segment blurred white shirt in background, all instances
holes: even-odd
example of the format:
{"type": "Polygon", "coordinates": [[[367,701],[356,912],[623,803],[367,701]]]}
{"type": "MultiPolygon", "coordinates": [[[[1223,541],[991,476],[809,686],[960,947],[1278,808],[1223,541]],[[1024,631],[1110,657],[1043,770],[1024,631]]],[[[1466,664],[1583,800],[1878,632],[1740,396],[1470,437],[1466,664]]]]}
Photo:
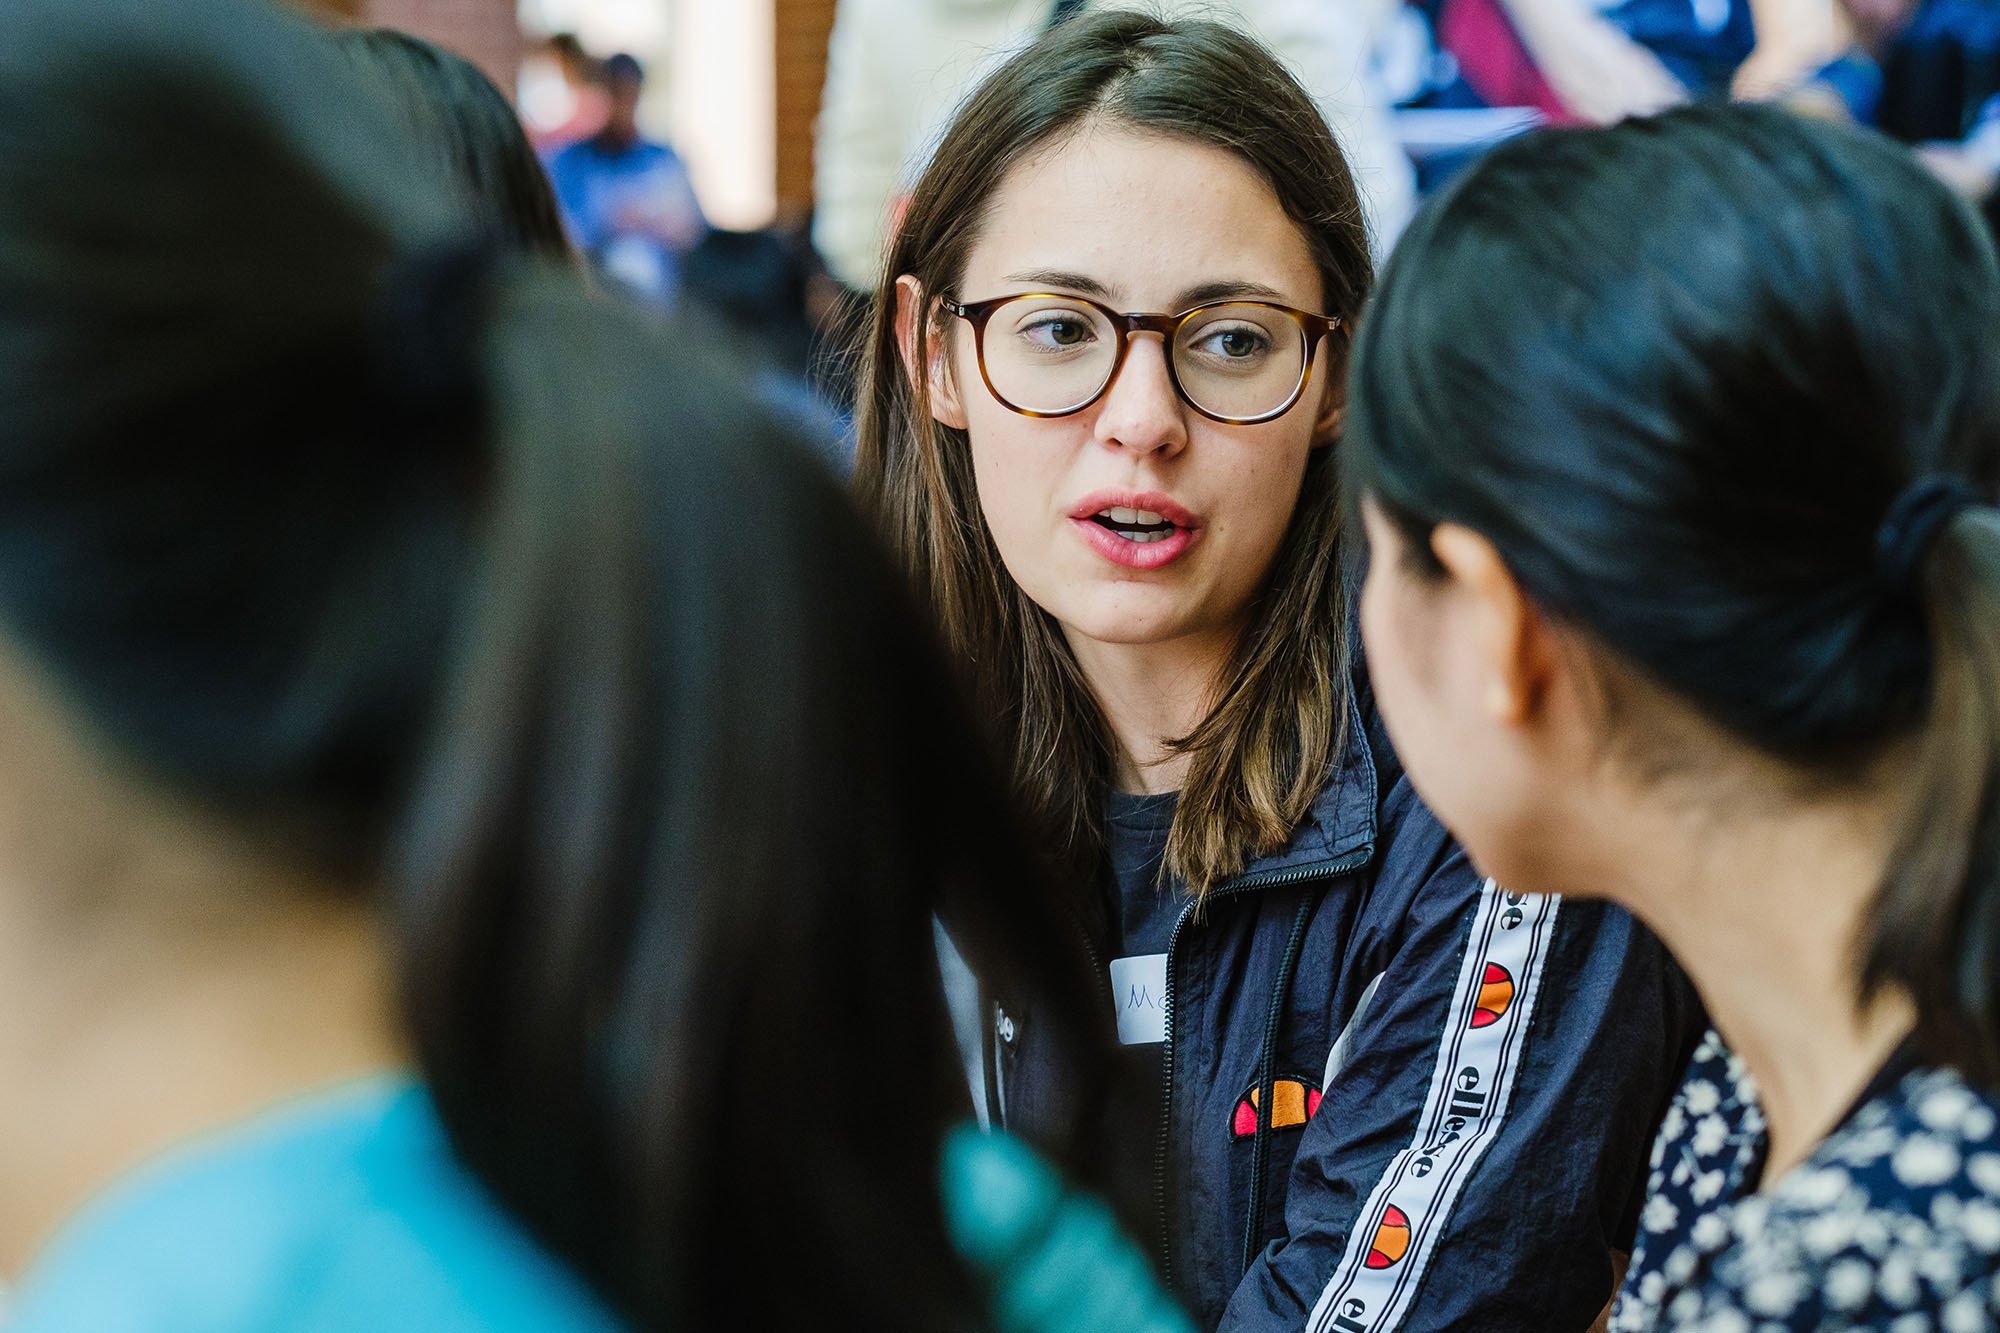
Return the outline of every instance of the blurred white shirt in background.
{"type": "MultiPolygon", "coordinates": [[[[880,281],[888,219],[923,167],[954,111],[988,71],[1046,30],[1057,0],[839,0],[815,147],[815,245],[837,278],[855,290],[872,291],[880,281]]],[[[1393,133],[1386,97],[1375,85],[1368,56],[1400,0],[1092,0],[1087,9],[1124,8],[1233,23],[1260,39],[1284,60],[1325,113],[1355,175],[1373,250],[1383,256],[1412,213],[1415,200],[1414,170],[1393,133]]]]}

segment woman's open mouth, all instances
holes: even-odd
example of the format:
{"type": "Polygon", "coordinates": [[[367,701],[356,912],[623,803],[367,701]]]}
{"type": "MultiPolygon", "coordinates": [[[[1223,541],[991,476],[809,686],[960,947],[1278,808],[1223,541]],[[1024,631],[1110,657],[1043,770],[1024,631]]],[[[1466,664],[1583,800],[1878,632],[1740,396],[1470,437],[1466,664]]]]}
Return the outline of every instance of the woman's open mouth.
{"type": "Polygon", "coordinates": [[[1201,530],[1196,516],[1162,494],[1102,491],[1085,498],[1070,510],[1069,517],[1089,547],[1114,563],[1133,569],[1157,569],[1175,561],[1190,548],[1201,530]]]}
{"type": "Polygon", "coordinates": [[[1144,544],[1165,540],[1179,530],[1177,525],[1156,512],[1125,507],[1109,507],[1092,516],[1092,521],[1127,540],[1144,544]]]}

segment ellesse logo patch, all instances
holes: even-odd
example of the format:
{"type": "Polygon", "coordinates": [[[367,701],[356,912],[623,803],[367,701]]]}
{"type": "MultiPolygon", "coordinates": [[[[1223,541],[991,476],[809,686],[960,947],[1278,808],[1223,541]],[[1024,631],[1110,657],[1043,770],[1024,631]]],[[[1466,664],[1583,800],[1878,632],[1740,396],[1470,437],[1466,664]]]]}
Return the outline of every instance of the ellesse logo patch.
{"type": "Polygon", "coordinates": [[[1392,1203],[1385,1210],[1382,1220],[1378,1226],[1365,1261],[1367,1267],[1373,1269],[1389,1268],[1402,1260],[1409,1248],[1411,1235],[1409,1218],[1392,1203]]]}
{"type": "Polygon", "coordinates": [[[1488,962],[1485,968],[1470,1025],[1474,1029],[1486,1027],[1498,1021],[1512,1005],[1516,990],[1514,980],[1508,970],[1496,963],[1488,962]]]}
{"type": "MultiPolygon", "coordinates": [[[[1272,1131],[1304,1125],[1317,1110],[1322,1098],[1321,1090],[1302,1078],[1287,1077],[1276,1079],[1273,1084],[1272,1111],[1268,1126],[1272,1131]]],[[[1232,1118],[1232,1137],[1240,1138],[1254,1135],[1258,1128],[1261,1085],[1253,1085],[1240,1098],[1232,1118]]]]}

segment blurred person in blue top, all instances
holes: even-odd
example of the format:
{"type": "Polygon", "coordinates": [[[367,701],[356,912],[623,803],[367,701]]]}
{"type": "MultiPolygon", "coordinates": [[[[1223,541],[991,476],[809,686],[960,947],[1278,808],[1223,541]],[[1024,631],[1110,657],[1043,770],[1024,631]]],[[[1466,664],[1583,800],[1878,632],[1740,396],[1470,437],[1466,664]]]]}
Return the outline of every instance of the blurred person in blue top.
{"type": "MultiPolygon", "coordinates": [[[[712,360],[584,289],[571,265],[528,256],[469,223],[462,195],[318,30],[250,0],[98,0],[84,25],[68,0],[18,0],[0,61],[0,635],[0,1254],[12,1333],[126,1330],[584,1333],[815,1319],[846,1327],[1058,1329],[1077,1310],[1114,1329],[1183,1329],[1114,1223],[1018,1143],[950,1136],[970,1111],[933,949],[940,920],[986,970],[1085,1010],[1096,998],[1071,928],[1023,865],[940,664],[834,489],[712,360]]],[[[1080,1022],[1068,1047],[1077,1097],[1103,1095],[1103,1055],[1080,1022]]],[[[1056,1122],[1042,1145],[1086,1179],[1091,1146],[1056,1122]]]]}
{"type": "Polygon", "coordinates": [[[669,305],[677,294],[680,260],[702,237],[708,228],[684,163],[671,147],[644,138],[636,121],[646,78],[641,62],[622,52],[605,60],[600,73],[610,96],[606,122],[596,134],[562,149],[550,162],[550,175],[577,246],[609,276],[648,299],[669,305]]]}
{"type": "Polygon", "coordinates": [[[1383,713],[1414,782],[1482,868],[1523,887],[1622,903],[1656,929],[1693,978],[1713,1022],[1658,1133],[1636,1251],[1610,1324],[1617,1330],[1991,1330],[2000,1314],[2000,381],[2000,263],[1981,221],[1890,139],[1768,108],[1704,107],[1606,129],[1540,134],[1500,147],[1457,180],[1405,236],[1358,338],[1346,475],[1373,547],[1361,618],[1383,713]]]}

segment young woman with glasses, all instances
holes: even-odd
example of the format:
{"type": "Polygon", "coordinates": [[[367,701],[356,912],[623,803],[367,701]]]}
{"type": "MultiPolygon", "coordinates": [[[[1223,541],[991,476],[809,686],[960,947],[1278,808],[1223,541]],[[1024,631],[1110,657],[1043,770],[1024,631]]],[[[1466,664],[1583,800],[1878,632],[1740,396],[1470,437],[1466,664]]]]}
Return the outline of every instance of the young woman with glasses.
{"type": "MultiPolygon", "coordinates": [[[[1079,17],[999,69],[962,108],[916,188],[887,260],[895,280],[875,309],[861,409],[859,484],[947,636],[1006,752],[1048,858],[1068,872],[1140,1097],[1103,1108],[1105,1152],[1129,1217],[1205,1328],[1582,1330],[1602,1312],[1634,1223],[1646,1145],[1696,1027],[1686,985],[1653,939],[1617,908],[1519,896],[1483,880],[1402,780],[1349,647],[1345,541],[1333,457],[1350,328],[1371,280],[1366,240],[1342,153],[1299,86],[1261,46],[1214,24],[1116,14],[1079,17]]],[[[993,1121],[1035,1132],[1053,1094],[1043,1015],[987,996],[977,1007],[975,1083],[993,1121]]]]}
{"type": "Polygon", "coordinates": [[[1639,1244],[1611,1326],[1623,1330],[1993,1329],[2000,1310],[2000,518],[2000,270],[1984,223],[1895,143],[1769,109],[1703,107],[1613,128],[1536,137],[1502,147],[1465,174],[1404,237],[1359,341],[1350,475],[1375,550],[1361,614],[1384,711],[1417,784],[1483,865],[1527,889],[1608,897],[1654,925],[1693,978],[1714,1022],[1660,1131],[1639,1244]]]}

